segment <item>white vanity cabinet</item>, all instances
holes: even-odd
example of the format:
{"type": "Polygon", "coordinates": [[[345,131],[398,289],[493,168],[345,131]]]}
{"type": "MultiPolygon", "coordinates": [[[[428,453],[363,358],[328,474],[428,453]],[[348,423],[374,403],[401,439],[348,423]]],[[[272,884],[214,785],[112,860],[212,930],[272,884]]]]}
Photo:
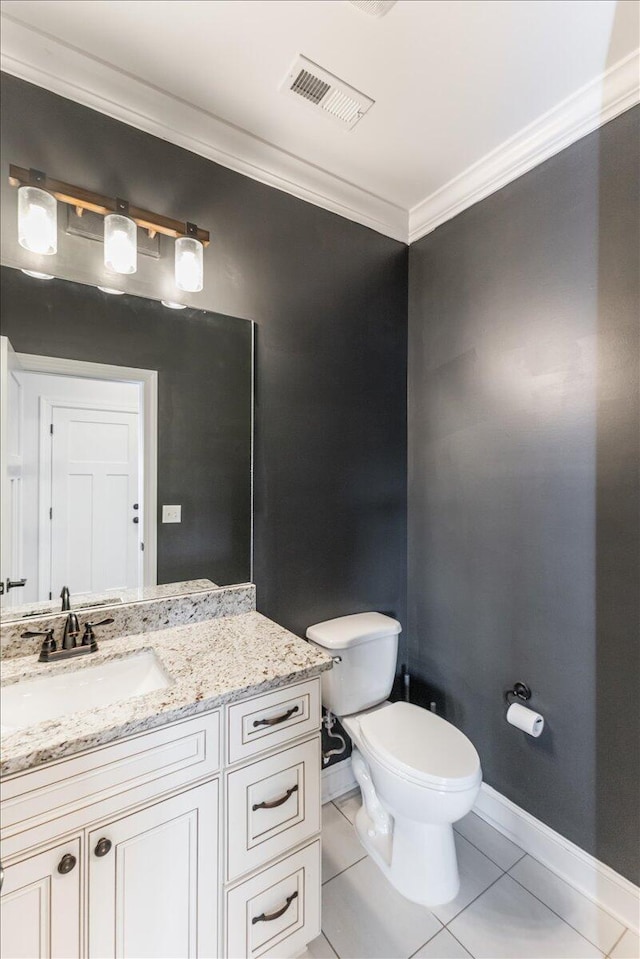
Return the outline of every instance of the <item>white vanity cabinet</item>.
{"type": "Polygon", "coordinates": [[[320,931],[320,680],[313,678],[140,734],[6,778],[2,783],[2,854],[4,877],[1,898],[2,959],[204,959],[297,956],[320,931]]]}

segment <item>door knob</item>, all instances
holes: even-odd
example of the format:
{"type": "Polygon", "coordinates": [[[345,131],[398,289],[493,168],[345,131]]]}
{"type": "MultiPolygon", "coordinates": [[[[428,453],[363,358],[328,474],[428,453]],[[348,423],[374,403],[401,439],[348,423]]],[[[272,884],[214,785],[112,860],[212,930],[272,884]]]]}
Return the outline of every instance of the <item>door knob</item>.
{"type": "Polygon", "coordinates": [[[108,854],[112,847],[112,843],[108,838],[102,837],[98,842],[95,848],[94,852],[97,857],[102,857],[108,854]]]}
{"type": "Polygon", "coordinates": [[[60,874],[68,874],[74,869],[77,862],[76,857],[71,854],[65,854],[58,865],[57,870],[60,874]]]}

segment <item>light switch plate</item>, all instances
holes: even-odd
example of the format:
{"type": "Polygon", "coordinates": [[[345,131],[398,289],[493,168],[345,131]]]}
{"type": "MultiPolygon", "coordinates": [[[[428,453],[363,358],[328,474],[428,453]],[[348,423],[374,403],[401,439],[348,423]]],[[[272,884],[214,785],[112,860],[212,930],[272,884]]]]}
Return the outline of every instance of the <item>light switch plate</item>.
{"type": "Polygon", "coordinates": [[[181,523],[181,505],[163,505],[162,510],[162,523],[181,523]]]}

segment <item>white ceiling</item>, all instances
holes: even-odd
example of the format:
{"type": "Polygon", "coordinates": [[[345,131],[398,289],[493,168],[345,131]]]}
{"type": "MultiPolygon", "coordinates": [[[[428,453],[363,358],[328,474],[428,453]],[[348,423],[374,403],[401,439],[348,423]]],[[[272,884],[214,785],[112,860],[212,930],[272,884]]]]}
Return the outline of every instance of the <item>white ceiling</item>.
{"type": "Polygon", "coordinates": [[[217,0],[211,2],[127,0],[3,0],[3,68],[224,163],[401,239],[414,238],[590,129],[638,100],[637,60],[630,57],[639,45],[639,3],[627,0],[400,0],[383,19],[370,18],[345,0],[217,0]],[[297,54],[302,54],[376,100],[367,114],[352,131],[278,89],[297,54]]]}

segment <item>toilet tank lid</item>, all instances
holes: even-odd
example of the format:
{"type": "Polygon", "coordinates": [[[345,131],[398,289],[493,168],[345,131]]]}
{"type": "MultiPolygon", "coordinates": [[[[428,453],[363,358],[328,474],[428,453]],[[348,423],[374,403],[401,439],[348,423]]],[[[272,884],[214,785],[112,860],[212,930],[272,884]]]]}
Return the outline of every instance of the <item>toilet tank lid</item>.
{"type": "Polygon", "coordinates": [[[306,637],[321,646],[330,649],[346,648],[371,640],[399,634],[401,630],[401,624],[391,617],[375,612],[365,612],[336,618],[308,627],[306,637]]]}

